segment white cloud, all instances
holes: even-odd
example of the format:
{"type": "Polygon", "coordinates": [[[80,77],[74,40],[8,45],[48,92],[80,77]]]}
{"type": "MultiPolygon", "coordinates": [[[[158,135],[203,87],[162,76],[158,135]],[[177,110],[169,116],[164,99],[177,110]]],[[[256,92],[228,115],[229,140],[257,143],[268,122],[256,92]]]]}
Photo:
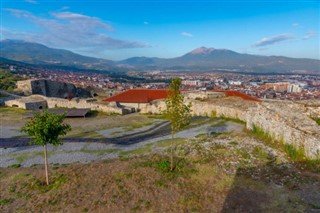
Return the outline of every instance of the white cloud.
{"type": "Polygon", "coordinates": [[[187,37],[192,37],[194,36],[190,33],[186,32],[182,32],[181,35],[187,37]]]}
{"type": "Polygon", "coordinates": [[[274,44],[283,42],[289,40],[293,38],[293,36],[289,34],[281,34],[279,35],[278,35],[270,37],[263,38],[257,41],[256,43],[251,46],[256,47],[261,47],[265,46],[274,45],[274,44]]]}
{"type": "Polygon", "coordinates": [[[311,31],[304,34],[306,35],[301,39],[306,40],[310,39],[316,36],[318,34],[315,32],[311,31]]]}
{"type": "Polygon", "coordinates": [[[99,49],[101,50],[110,49],[141,48],[150,47],[144,43],[137,41],[124,40],[111,37],[107,34],[114,31],[113,27],[109,24],[98,18],[70,12],[65,12],[67,11],[51,13],[51,18],[44,18],[36,16],[28,11],[13,9],[5,9],[16,17],[32,21],[40,30],[40,33],[18,32],[12,32],[8,30],[2,32],[2,35],[8,38],[15,39],[19,39],[42,43],[51,46],[65,48],[76,48],[99,49]]]}

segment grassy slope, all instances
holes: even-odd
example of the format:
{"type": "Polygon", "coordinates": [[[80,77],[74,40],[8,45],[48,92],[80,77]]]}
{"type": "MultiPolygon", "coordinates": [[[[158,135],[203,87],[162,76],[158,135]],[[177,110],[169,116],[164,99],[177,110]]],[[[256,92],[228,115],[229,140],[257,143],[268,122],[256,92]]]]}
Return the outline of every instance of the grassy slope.
{"type": "MultiPolygon", "coordinates": [[[[257,212],[300,212],[306,209],[319,209],[320,205],[316,189],[320,186],[319,174],[297,168],[282,152],[277,155],[270,154],[265,145],[253,145],[247,142],[254,140],[253,136],[246,136],[222,134],[213,136],[200,135],[195,139],[188,142],[178,139],[179,143],[174,147],[176,155],[175,161],[177,166],[175,172],[170,172],[168,158],[165,153],[133,157],[124,157],[119,160],[91,163],[92,164],[54,165],[50,172],[52,184],[48,187],[43,185],[43,168],[39,166],[32,168],[15,168],[0,169],[0,185],[3,190],[0,202],[0,211],[7,212],[23,210],[36,211],[45,210],[50,212],[67,210],[71,212],[95,212],[99,211],[116,212],[139,212],[143,211],[156,212],[207,212],[211,211],[218,212],[250,211],[257,212]]],[[[171,141],[163,141],[159,146],[167,148],[171,141]]]]}

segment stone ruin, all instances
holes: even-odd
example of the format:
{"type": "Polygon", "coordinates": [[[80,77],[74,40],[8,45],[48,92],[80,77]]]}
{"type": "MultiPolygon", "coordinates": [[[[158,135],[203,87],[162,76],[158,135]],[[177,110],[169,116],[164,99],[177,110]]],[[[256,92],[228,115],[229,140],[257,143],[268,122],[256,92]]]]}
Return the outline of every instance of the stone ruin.
{"type": "Polygon", "coordinates": [[[76,97],[83,98],[88,98],[92,97],[92,96],[90,92],[82,88],[76,87],[75,85],[68,83],[54,81],[41,79],[29,79],[31,80],[18,81],[17,84],[17,91],[21,91],[26,96],[38,94],[36,95],[42,95],[48,97],[54,97],[58,98],[71,99],[76,97]]]}

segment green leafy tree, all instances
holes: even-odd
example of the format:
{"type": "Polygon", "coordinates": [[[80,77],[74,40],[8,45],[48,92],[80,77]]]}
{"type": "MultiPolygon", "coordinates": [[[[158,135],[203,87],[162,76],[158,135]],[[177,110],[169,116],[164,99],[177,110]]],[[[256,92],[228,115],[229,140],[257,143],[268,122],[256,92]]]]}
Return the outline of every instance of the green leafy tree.
{"type": "Polygon", "coordinates": [[[171,125],[171,133],[172,137],[171,144],[171,149],[170,164],[171,172],[174,168],[173,163],[173,143],[174,135],[179,131],[188,125],[189,125],[191,118],[191,104],[186,105],[184,102],[184,98],[182,94],[180,92],[179,88],[181,84],[181,79],[177,78],[171,80],[171,82],[168,91],[168,96],[166,100],[165,99],[166,106],[166,110],[163,112],[166,118],[170,121],[171,125]]]}
{"type": "Polygon", "coordinates": [[[59,139],[60,136],[66,135],[67,132],[71,131],[71,125],[63,123],[65,115],[60,115],[53,113],[49,113],[46,109],[40,113],[34,115],[34,117],[21,128],[21,131],[24,132],[29,136],[33,137],[32,144],[40,145],[44,147],[45,172],[46,178],[46,184],[49,185],[48,169],[47,152],[47,144],[58,145],[62,144],[59,139]]]}

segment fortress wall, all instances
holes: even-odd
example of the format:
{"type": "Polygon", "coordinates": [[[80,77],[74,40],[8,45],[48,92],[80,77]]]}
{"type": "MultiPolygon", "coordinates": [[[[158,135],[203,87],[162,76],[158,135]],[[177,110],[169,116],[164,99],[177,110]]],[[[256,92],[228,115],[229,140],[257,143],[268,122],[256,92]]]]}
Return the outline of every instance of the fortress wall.
{"type": "Polygon", "coordinates": [[[17,89],[22,91],[25,95],[30,95],[32,94],[32,90],[31,81],[33,80],[26,80],[22,81],[17,81],[16,86],[17,84],[17,89]]]}
{"type": "MultiPolygon", "coordinates": [[[[246,102],[232,103],[225,104],[221,99],[216,102],[211,102],[191,101],[192,105],[192,114],[197,115],[210,116],[214,112],[218,117],[221,116],[239,119],[245,121],[247,129],[252,130],[255,125],[260,128],[265,132],[271,135],[275,140],[282,141],[287,144],[292,144],[293,146],[303,148],[307,157],[316,158],[320,156],[320,126],[307,116],[300,106],[292,103],[284,105],[281,103],[256,103],[249,106],[243,105],[246,102]]],[[[141,107],[141,113],[145,113],[160,114],[162,110],[164,110],[166,106],[163,100],[152,102],[141,107]]]]}
{"type": "Polygon", "coordinates": [[[61,107],[66,108],[89,108],[92,110],[96,110],[108,113],[112,113],[125,114],[126,111],[124,109],[117,106],[116,103],[103,104],[99,104],[94,102],[88,102],[84,99],[73,99],[69,101],[68,99],[54,98],[41,96],[39,95],[34,95],[30,97],[41,98],[42,98],[47,101],[48,107],[49,108],[61,107]]]}
{"type": "MultiPolygon", "coordinates": [[[[274,110],[269,106],[259,105],[257,109],[250,109],[247,115],[247,129],[252,130],[255,125],[260,128],[265,132],[269,133],[273,138],[279,141],[283,141],[284,143],[293,145],[295,147],[299,147],[304,149],[307,156],[311,158],[315,158],[320,156],[320,127],[316,123],[306,116],[302,116],[299,118],[295,117],[298,113],[295,112],[295,116],[291,114],[290,110],[280,112],[279,110],[274,110]]],[[[302,113],[299,115],[303,115],[302,113]]]]}
{"type": "Polygon", "coordinates": [[[30,80],[18,81],[17,84],[17,89],[23,91],[25,95],[29,95],[36,94],[52,97],[65,98],[69,96],[76,97],[82,97],[87,98],[91,97],[91,96],[90,92],[85,90],[86,89],[78,88],[72,84],[68,83],[54,81],[39,79],[32,79],[30,80]]]}

